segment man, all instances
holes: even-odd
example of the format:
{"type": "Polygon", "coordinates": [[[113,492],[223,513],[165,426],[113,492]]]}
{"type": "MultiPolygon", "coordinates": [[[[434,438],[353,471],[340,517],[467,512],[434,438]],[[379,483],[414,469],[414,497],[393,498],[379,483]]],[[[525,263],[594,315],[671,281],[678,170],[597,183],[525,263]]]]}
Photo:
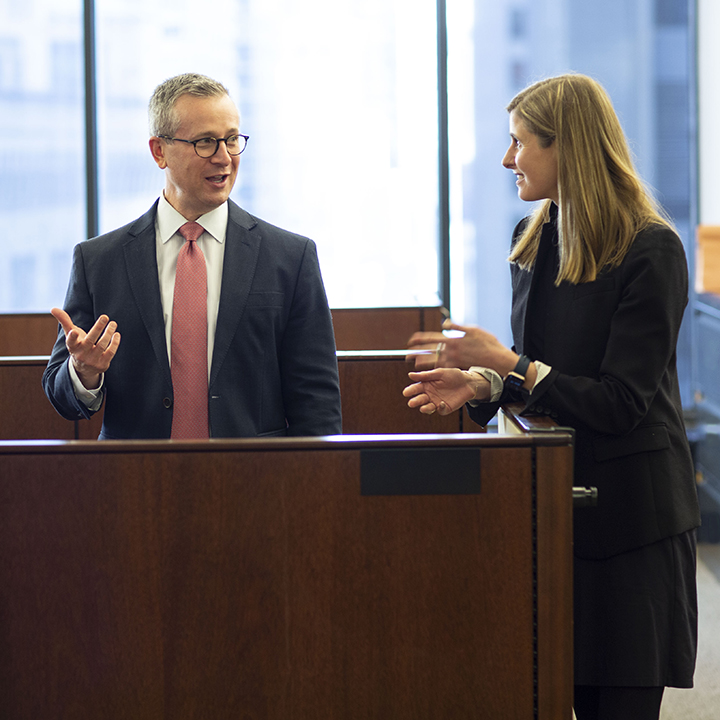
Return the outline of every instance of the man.
{"type": "Polygon", "coordinates": [[[188,74],[169,79],[156,88],[149,106],[152,157],[165,174],[165,192],[145,215],[122,228],[76,246],[64,309],[52,309],[61,327],[43,379],[44,392],[61,415],[69,419],[88,418],[106,402],[100,439],[139,438],[256,437],[339,434],[341,430],[340,396],[332,323],[313,242],[256,219],[229,200],[247,138],[239,133],[239,113],[224,86],[202,75],[188,74]],[[200,236],[185,240],[195,227],[200,236]]]}

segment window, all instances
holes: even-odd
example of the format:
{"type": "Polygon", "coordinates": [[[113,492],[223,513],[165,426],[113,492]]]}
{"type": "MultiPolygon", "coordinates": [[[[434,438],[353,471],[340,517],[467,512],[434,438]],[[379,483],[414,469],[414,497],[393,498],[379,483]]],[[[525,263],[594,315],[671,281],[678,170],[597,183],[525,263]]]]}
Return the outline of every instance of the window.
{"type": "Polygon", "coordinates": [[[0,263],[0,312],[44,312],[62,301],[63,294],[57,295],[57,277],[66,285],[70,266],[70,249],[84,234],[85,219],[84,140],[82,93],[82,44],[80,0],[27,0],[20,4],[5,2],[0,4],[0,216],[4,228],[3,253],[0,263]]]}
{"type": "MultiPolygon", "coordinates": [[[[594,76],[608,91],[625,129],[640,172],[674,220],[691,258],[693,241],[691,161],[695,141],[692,119],[691,33],[686,0],[575,0],[533,0],[499,3],[488,0],[456,0],[448,5],[449,67],[452,314],[459,321],[482,326],[510,344],[510,279],[506,261],[513,226],[532,209],[518,199],[513,176],[499,164],[509,143],[508,120],[504,107],[520,89],[543,77],[574,71],[594,76]]],[[[692,403],[689,386],[690,334],[684,329],[679,348],[679,365],[684,398],[692,403]]]]}
{"type": "MultiPolygon", "coordinates": [[[[439,218],[437,12],[434,0],[311,0],[217,0],[209,5],[179,0],[171,8],[159,0],[108,0],[95,6],[96,27],[99,229],[103,233],[143,214],[162,190],[164,180],[149,154],[146,109],[151,90],[162,80],[181,71],[201,71],[226,83],[242,113],[242,130],[251,136],[233,197],[251,213],[316,240],[331,306],[436,305],[440,300],[439,218]]],[[[692,145],[689,19],[686,0],[507,0],[455,0],[447,4],[450,177],[451,309],[456,320],[483,325],[509,343],[509,276],[505,262],[512,227],[529,210],[517,198],[512,176],[499,165],[507,143],[506,102],[529,81],[572,69],[596,76],[610,92],[638,158],[642,175],[655,187],[687,241],[690,234],[689,156],[692,145]]],[[[5,141],[0,148],[0,216],[13,239],[0,262],[0,311],[45,311],[62,301],[73,246],[87,236],[81,0],[29,0],[19,4],[0,1],[0,117],[5,141]]]]}
{"type": "Polygon", "coordinates": [[[315,240],[331,305],[335,307],[438,304],[437,230],[438,226],[436,11],[434,0],[365,0],[353,3],[328,0],[300,3],[289,0],[219,0],[204,10],[194,3],[178,2],[170,13],[166,2],[147,0],[141,3],[117,2],[98,5],[98,70],[101,231],[125,224],[148,209],[163,188],[164,176],[152,160],[147,145],[146,103],[156,84],[170,76],[187,71],[206,73],[227,85],[242,113],[241,130],[251,136],[232,197],[252,214],[315,240]]]}

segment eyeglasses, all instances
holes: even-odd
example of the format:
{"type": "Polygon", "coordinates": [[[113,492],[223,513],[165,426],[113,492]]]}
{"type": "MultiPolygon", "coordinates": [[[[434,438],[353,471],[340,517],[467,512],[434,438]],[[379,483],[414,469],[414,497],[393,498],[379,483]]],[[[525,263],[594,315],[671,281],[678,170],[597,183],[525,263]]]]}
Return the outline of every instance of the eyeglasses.
{"type": "Polygon", "coordinates": [[[223,138],[206,137],[193,141],[172,137],[165,135],[159,135],[160,138],[171,141],[178,141],[193,145],[196,153],[200,158],[209,158],[215,155],[219,148],[221,142],[225,143],[228,154],[232,156],[236,156],[241,154],[245,150],[249,136],[240,134],[236,134],[223,138]]]}

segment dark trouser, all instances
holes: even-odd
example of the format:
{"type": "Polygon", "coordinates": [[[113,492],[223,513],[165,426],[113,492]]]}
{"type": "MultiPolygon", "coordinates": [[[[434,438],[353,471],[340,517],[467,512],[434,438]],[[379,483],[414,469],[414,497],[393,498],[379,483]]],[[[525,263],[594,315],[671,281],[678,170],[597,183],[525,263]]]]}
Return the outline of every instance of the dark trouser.
{"type": "Polygon", "coordinates": [[[577,720],[658,720],[664,687],[620,687],[586,686],[576,685],[574,689],[574,708],[577,720]]]}

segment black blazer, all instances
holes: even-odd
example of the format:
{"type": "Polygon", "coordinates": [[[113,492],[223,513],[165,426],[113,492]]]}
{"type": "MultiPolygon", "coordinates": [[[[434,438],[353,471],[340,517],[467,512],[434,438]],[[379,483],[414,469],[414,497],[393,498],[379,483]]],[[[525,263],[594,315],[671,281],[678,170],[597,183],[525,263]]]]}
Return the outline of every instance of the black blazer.
{"type": "MultiPolygon", "coordinates": [[[[670,229],[656,225],[640,232],[620,267],[602,271],[594,282],[553,286],[557,265],[556,207],[550,222],[544,226],[536,264],[529,272],[511,265],[513,294],[512,329],[516,351],[553,367],[529,397],[524,393],[525,414],[545,414],[576,430],[575,461],[575,485],[598,487],[598,507],[575,509],[575,554],[587,558],[605,558],[697,527],[700,521],[693,466],[684,424],[676,368],[676,344],[688,293],[687,264],[681,240],[670,229]]],[[[499,404],[489,404],[469,409],[474,420],[486,425],[499,404]]],[[[514,240],[522,229],[522,223],[515,229],[514,240]]]]}
{"type": "MultiPolygon", "coordinates": [[[[285,435],[324,435],[341,433],[341,408],[333,326],[313,242],[254,218],[230,200],[220,302],[209,384],[209,417],[211,437],[247,437],[285,435]]],[[[116,321],[123,340],[104,379],[105,407],[101,438],[170,438],[173,392],[160,296],[155,244],[156,203],[145,215],[127,226],[76,246],[65,307],[74,323],[87,331],[103,312],[116,321]]],[[[92,414],[75,396],[68,371],[64,332],[61,328],[42,382],[47,395],[60,414],[69,419],[87,418],[92,414]]]]}

